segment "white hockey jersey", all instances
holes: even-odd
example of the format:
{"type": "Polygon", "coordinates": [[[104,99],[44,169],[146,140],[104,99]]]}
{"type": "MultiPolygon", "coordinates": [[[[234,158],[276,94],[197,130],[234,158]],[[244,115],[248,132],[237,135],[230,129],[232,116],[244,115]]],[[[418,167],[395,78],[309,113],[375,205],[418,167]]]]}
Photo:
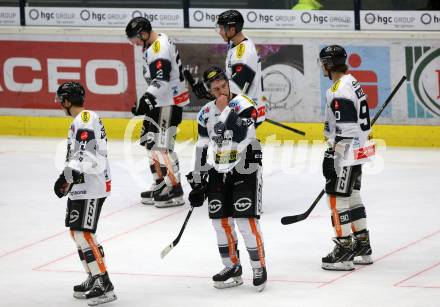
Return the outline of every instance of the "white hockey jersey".
{"type": "Polygon", "coordinates": [[[339,155],[340,159],[339,166],[344,166],[361,164],[367,162],[371,156],[375,155],[375,145],[368,141],[371,128],[369,109],[367,101],[367,97],[359,83],[352,75],[348,74],[338,80],[327,90],[326,95],[325,122],[324,133],[329,143],[339,155]]]}
{"type": "Polygon", "coordinates": [[[229,43],[226,61],[226,74],[230,81],[231,92],[235,94],[244,94],[251,98],[257,105],[258,114],[257,123],[259,123],[265,120],[266,110],[266,102],[263,96],[263,85],[262,78],[261,61],[254,43],[248,38],[247,38],[236,46],[231,42],[229,43]],[[246,91],[242,92],[247,81],[248,87],[246,91]]]}
{"type": "Polygon", "coordinates": [[[177,49],[175,45],[166,34],[159,33],[159,38],[147,48],[143,50],[143,57],[146,62],[144,66],[144,76],[148,86],[147,91],[154,96],[158,107],[165,106],[176,105],[182,107],[189,103],[189,95],[182,70],[182,63],[177,49]]]}
{"type": "Polygon", "coordinates": [[[209,164],[215,168],[218,172],[225,173],[231,171],[240,161],[243,157],[244,151],[248,150],[248,145],[254,142],[258,142],[256,139],[255,125],[254,125],[257,114],[255,103],[249,98],[243,95],[237,95],[230,101],[228,106],[221,112],[217,107],[214,100],[206,104],[198,113],[198,140],[196,146],[196,150],[202,151],[208,147],[209,153],[209,164]],[[222,134],[218,135],[216,131],[217,124],[225,124],[232,110],[238,116],[234,123],[238,123],[241,129],[240,133],[234,133],[234,127],[226,126],[226,130],[222,134]]]}
{"type": "Polygon", "coordinates": [[[84,110],[76,116],[71,125],[68,135],[66,162],[66,166],[76,170],[81,173],[81,182],[74,184],[69,194],[69,198],[73,200],[78,199],[90,199],[106,197],[110,195],[111,185],[111,176],[110,169],[107,157],[107,142],[105,129],[98,115],[92,111],[84,110]]]}

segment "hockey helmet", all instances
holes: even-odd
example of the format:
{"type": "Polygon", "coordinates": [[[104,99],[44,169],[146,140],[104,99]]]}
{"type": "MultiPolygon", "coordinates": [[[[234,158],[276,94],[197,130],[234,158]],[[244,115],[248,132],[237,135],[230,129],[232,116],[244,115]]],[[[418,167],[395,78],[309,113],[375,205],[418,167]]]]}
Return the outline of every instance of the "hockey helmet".
{"type": "Polygon", "coordinates": [[[127,38],[132,38],[137,36],[142,32],[146,32],[150,33],[152,31],[152,27],[151,24],[149,20],[143,17],[136,17],[132,19],[131,19],[129,23],[127,25],[125,30],[127,38]]]}
{"type": "Polygon", "coordinates": [[[224,26],[226,31],[227,31],[228,27],[232,26],[235,27],[237,33],[241,32],[244,24],[244,19],[242,15],[239,11],[235,10],[227,10],[219,15],[217,22],[217,25],[221,25],[224,26]]]}
{"type": "Polygon", "coordinates": [[[205,71],[203,75],[203,82],[206,88],[210,89],[211,87],[211,83],[216,80],[228,80],[225,71],[221,68],[217,66],[212,66],[205,70],[205,71]]]}
{"type": "Polygon", "coordinates": [[[337,66],[344,65],[345,65],[347,54],[345,50],[342,46],[336,45],[333,45],[325,47],[320,51],[319,58],[322,64],[327,66],[330,70],[337,66]]]}
{"type": "Polygon", "coordinates": [[[59,86],[57,90],[55,100],[56,102],[61,103],[65,101],[66,99],[74,105],[82,106],[84,102],[85,92],[84,88],[83,87],[80,83],[76,82],[66,82],[59,86]]]}

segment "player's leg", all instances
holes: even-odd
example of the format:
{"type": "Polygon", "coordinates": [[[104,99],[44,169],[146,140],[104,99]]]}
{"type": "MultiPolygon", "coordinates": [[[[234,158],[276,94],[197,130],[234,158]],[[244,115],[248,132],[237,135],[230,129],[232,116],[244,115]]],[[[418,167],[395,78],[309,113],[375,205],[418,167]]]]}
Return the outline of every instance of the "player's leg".
{"type": "Polygon", "coordinates": [[[164,176],[167,170],[164,166],[161,166],[159,158],[157,152],[147,149],[149,164],[151,172],[153,176],[154,183],[145,191],[141,193],[141,202],[146,205],[154,205],[154,197],[159,194],[164,189],[166,185],[164,180],[164,176]]]}
{"type": "Polygon", "coordinates": [[[242,270],[239,257],[239,253],[237,249],[237,234],[236,236],[234,221],[231,217],[231,207],[230,198],[225,181],[226,175],[219,173],[212,169],[209,173],[208,192],[207,191],[209,216],[216,233],[217,242],[220,255],[224,268],[217,274],[213,276],[214,287],[221,289],[237,286],[243,283],[241,276],[242,270]]]}
{"type": "Polygon", "coordinates": [[[175,139],[176,135],[177,127],[181,122],[182,118],[182,108],[175,106],[166,106],[160,108],[158,123],[154,147],[159,157],[160,164],[166,168],[166,173],[164,177],[164,180],[166,184],[165,188],[154,198],[156,207],[164,208],[163,207],[179,206],[184,204],[183,195],[183,190],[181,184],[179,162],[177,154],[174,150],[175,139]]]}
{"type": "Polygon", "coordinates": [[[78,298],[86,298],[89,305],[97,305],[117,299],[113,292],[113,286],[110,281],[105,263],[104,255],[104,251],[102,247],[98,242],[95,234],[102,206],[106,198],[98,199],[71,200],[68,224],[70,228],[72,237],[81,251],[88,269],[90,273],[88,279],[85,283],[74,287],[74,296],[78,298]]]}
{"type": "MultiPolygon", "coordinates": [[[[74,290],[73,296],[76,298],[83,299],[85,298],[85,292],[91,289],[92,285],[93,287],[94,280],[92,277],[90,270],[86,261],[85,256],[80,245],[75,238],[74,234],[74,230],[70,230],[70,234],[77,247],[77,251],[81,262],[87,275],[87,279],[79,285],[75,285],[73,290],[74,290]]],[[[72,200],[68,199],[67,201],[67,205],[65,219],[65,226],[70,228],[70,221],[74,221],[79,218],[77,211],[72,212],[72,200]]]]}
{"type": "Polygon", "coordinates": [[[232,201],[233,205],[233,216],[241,234],[242,234],[250,259],[253,272],[253,283],[261,292],[264,288],[267,280],[267,274],[265,260],[265,255],[263,238],[259,222],[262,197],[262,169],[259,165],[254,173],[248,174],[241,174],[234,172],[232,181],[233,191],[232,201]]]}
{"type": "Polygon", "coordinates": [[[153,176],[154,183],[145,191],[141,193],[141,202],[146,205],[154,205],[154,195],[158,194],[165,186],[164,177],[166,174],[166,168],[160,165],[159,158],[156,152],[152,151],[153,145],[154,147],[155,133],[156,129],[154,128],[157,123],[159,115],[159,109],[154,109],[144,121],[141,133],[141,139],[140,144],[146,148],[149,165],[149,168],[153,176]]]}
{"type": "Polygon", "coordinates": [[[357,174],[355,179],[354,188],[351,196],[350,197],[350,211],[352,223],[351,225],[353,234],[352,234],[354,242],[353,244],[353,248],[354,264],[363,264],[365,265],[373,263],[372,255],[372,251],[370,243],[369,231],[367,229],[366,212],[360,193],[362,173],[360,164],[357,168],[357,174]]]}
{"type": "Polygon", "coordinates": [[[353,167],[343,167],[337,175],[334,165],[334,158],[325,155],[323,163],[323,173],[326,179],[326,184],[325,189],[327,202],[331,212],[331,220],[335,235],[333,239],[335,246],[333,250],[326,256],[322,258],[322,268],[328,270],[339,270],[346,271],[354,269],[352,252],[351,223],[350,200],[349,196],[351,195],[354,183],[352,173],[353,167]]]}

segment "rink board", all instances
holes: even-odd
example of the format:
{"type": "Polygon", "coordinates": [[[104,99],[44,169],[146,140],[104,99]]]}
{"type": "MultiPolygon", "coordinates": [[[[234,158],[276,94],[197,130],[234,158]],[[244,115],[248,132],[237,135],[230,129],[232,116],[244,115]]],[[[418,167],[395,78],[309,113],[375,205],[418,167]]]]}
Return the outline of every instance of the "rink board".
{"type": "MultiPolygon", "coordinates": [[[[49,117],[15,116],[0,116],[0,135],[40,136],[59,137],[65,137],[71,122],[71,118],[49,117]]],[[[387,146],[440,147],[440,126],[415,126],[393,125],[376,125],[373,129],[373,138],[383,140],[387,146]]],[[[277,127],[266,122],[257,129],[257,137],[264,143],[277,141],[288,142],[307,142],[311,144],[318,142],[323,141],[323,124],[319,123],[283,123],[299,130],[306,132],[306,136],[302,136],[294,133],[283,128],[277,127]]],[[[112,139],[138,139],[140,131],[142,119],[138,118],[133,120],[117,118],[103,118],[108,137],[112,139]]],[[[182,141],[193,141],[197,139],[197,122],[194,120],[187,119],[182,121],[177,133],[177,140],[182,141]]]]}
{"type": "MultiPolygon", "coordinates": [[[[307,133],[306,138],[267,123],[257,130],[262,141],[273,135],[280,140],[322,140],[322,125],[325,107],[325,92],[331,84],[328,78],[323,77],[316,60],[320,48],[329,44],[339,44],[347,48],[349,72],[359,80],[368,97],[371,118],[375,116],[394,87],[404,74],[408,78],[382,114],[374,131],[374,137],[384,139],[388,145],[405,146],[440,146],[439,130],[440,122],[440,38],[436,32],[401,32],[305,31],[246,30],[246,34],[256,43],[261,59],[267,109],[267,118],[290,125],[307,133]]],[[[54,102],[54,94],[58,85],[65,80],[77,80],[84,84],[86,91],[86,107],[97,112],[105,121],[109,136],[113,138],[123,138],[131,116],[130,109],[133,104],[147,89],[143,74],[143,63],[141,51],[128,44],[121,28],[82,28],[2,27],[0,31],[0,111],[0,135],[64,136],[69,120],[63,118],[64,114],[54,102]]],[[[209,65],[224,66],[225,45],[214,31],[207,29],[166,29],[162,31],[172,37],[178,47],[185,68],[189,68],[197,79],[209,65]]],[[[184,107],[184,121],[178,133],[178,140],[196,139],[196,127],[193,121],[201,107],[208,101],[199,101],[191,93],[190,104],[184,107]]],[[[128,133],[137,137],[137,129],[128,133]]]]}

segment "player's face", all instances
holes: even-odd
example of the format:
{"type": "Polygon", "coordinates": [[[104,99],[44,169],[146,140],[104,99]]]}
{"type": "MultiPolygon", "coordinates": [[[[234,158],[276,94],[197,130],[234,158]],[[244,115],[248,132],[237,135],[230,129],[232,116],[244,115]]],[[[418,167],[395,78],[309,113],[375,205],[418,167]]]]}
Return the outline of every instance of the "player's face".
{"type": "Polygon", "coordinates": [[[134,37],[128,39],[131,45],[144,47],[145,43],[145,42],[149,40],[150,36],[148,33],[149,32],[141,32],[140,34],[134,37]]]}
{"type": "Polygon", "coordinates": [[[322,70],[324,76],[328,77],[328,71],[325,67],[325,64],[321,61],[322,60],[318,58],[318,62],[322,70]]]}
{"type": "Polygon", "coordinates": [[[229,82],[226,80],[214,80],[211,84],[210,92],[211,90],[211,92],[216,98],[223,95],[225,96],[229,96],[229,82]]]}
{"type": "Polygon", "coordinates": [[[229,28],[227,32],[225,28],[223,25],[221,25],[217,24],[216,27],[216,31],[222,38],[226,43],[229,39],[228,38],[228,33],[232,30],[229,28]]]}
{"type": "Polygon", "coordinates": [[[62,104],[62,98],[60,96],[56,95],[55,95],[54,99],[55,103],[60,104],[62,104]]]}
{"type": "Polygon", "coordinates": [[[138,46],[142,46],[143,48],[144,44],[143,40],[141,40],[138,36],[134,37],[128,39],[131,45],[138,46]]]}
{"type": "Polygon", "coordinates": [[[69,112],[68,114],[68,110],[71,106],[71,103],[67,100],[64,99],[56,94],[54,99],[55,103],[59,104],[61,109],[62,109],[66,116],[70,116],[69,112]]]}

